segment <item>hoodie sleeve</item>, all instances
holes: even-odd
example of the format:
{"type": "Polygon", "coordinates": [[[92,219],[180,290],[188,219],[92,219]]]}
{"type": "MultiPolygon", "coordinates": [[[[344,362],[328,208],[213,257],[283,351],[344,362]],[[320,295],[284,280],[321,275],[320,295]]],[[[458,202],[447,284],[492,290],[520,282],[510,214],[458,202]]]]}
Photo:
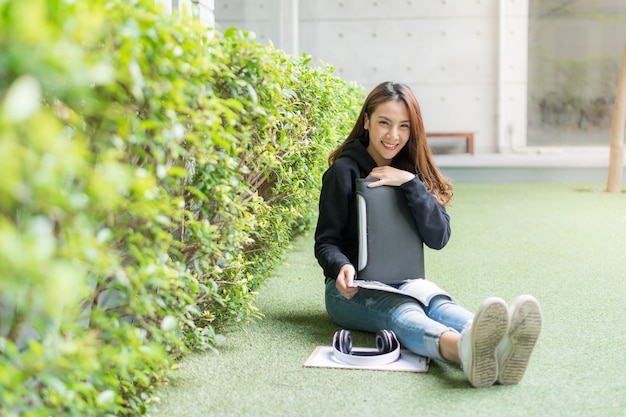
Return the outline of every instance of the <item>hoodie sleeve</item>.
{"type": "Polygon", "coordinates": [[[322,186],[320,195],[318,221],[315,233],[315,255],[326,277],[335,279],[344,264],[352,263],[347,254],[356,254],[358,242],[350,237],[353,235],[350,225],[353,219],[349,219],[353,208],[353,185],[354,179],[358,174],[357,168],[348,166],[343,159],[334,163],[325,173],[322,180],[322,186]]]}
{"type": "Polygon", "coordinates": [[[416,222],[418,232],[427,246],[437,250],[443,248],[447,243],[451,235],[450,220],[445,208],[438,203],[435,198],[427,189],[417,175],[413,180],[407,182],[400,187],[404,190],[407,198],[409,207],[416,222]]]}

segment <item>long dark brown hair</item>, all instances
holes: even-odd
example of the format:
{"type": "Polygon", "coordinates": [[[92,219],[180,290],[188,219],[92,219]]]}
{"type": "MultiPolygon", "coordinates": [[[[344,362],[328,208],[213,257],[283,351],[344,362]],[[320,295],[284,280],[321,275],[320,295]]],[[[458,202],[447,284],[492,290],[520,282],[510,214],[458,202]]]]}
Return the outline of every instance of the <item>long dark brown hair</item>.
{"type": "Polygon", "coordinates": [[[410,127],[409,141],[392,161],[392,165],[416,174],[441,205],[446,205],[451,202],[453,194],[453,187],[450,179],[443,176],[434,161],[431,150],[428,144],[419,105],[410,87],[402,83],[384,82],[374,88],[367,97],[363,105],[358,118],[351,132],[343,143],[329,155],[328,162],[330,166],[340,156],[347,144],[355,140],[369,140],[368,132],[365,128],[365,117],[370,118],[380,104],[393,100],[404,103],[408,110],[410,127]]]}

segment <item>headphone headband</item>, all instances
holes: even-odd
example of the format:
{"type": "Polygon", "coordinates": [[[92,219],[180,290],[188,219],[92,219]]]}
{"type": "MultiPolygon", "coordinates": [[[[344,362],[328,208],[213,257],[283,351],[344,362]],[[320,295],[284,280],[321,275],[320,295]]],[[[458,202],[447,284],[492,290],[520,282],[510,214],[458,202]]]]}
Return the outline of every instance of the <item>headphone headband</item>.
{"type": "Polygon", "coordinates": [[[350,365],[363,366],[379,366],[388,364],[397,360],[400,355],[400,344],[394,332],[389,330],[382,330],[377,333],[376,338],[376,344],[378,352],[372,351],[352,350],[352,340],[351,333],[347,330],[343,329],[336,332],[333,338],[333,346],[334,356],[340,361],[350,365]]]}

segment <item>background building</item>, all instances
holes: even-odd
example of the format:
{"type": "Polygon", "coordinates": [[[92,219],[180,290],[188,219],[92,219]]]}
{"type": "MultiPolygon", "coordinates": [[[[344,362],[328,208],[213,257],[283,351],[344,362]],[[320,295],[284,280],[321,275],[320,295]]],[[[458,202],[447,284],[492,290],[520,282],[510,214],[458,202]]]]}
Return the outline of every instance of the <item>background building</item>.
{"type": "Polygon", "coordinates": [[[259,42],[272,41],[275,46],[295,54],[305,53],[334,66],[342,78],[356,81],[369,89],[384,79],[405,82],[413,88],[421,105],[427,131],[474,132],[476,153],[545,151],[554,148],[607,148],[610,140],[610,126],[620,61],[626,39],[626,3],[622,0],[554,0],[549,2],[534,0],[299,0],[216,0],[215,19],[220,30],[235,26],[255,33],[259,42]]]}
{"type": "Polygon", "coordinates": [[[162,5],[168,13],[175,11],[183,12],[185,11],[190,13],[201,21],[205,25],[212,28],[215,24],[214,7],[214,0],[155,0],[155,2],[162,5]]]}

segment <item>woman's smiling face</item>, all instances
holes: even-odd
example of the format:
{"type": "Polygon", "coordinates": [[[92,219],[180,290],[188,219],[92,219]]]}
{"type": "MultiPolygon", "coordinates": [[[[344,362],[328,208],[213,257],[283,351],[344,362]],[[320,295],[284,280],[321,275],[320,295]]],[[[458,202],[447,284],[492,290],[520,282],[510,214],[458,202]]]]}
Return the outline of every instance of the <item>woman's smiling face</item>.
{"type": "Polygon", "coordinates": [[[410,134],[410,124],[408,111],[403,101],[390,100],[379,105],[371,115],[365,115],[365,129],[369,131],[369,144],[367,150],[378,166],[389,165],[393,159],[408,142],[410,134]]]}

